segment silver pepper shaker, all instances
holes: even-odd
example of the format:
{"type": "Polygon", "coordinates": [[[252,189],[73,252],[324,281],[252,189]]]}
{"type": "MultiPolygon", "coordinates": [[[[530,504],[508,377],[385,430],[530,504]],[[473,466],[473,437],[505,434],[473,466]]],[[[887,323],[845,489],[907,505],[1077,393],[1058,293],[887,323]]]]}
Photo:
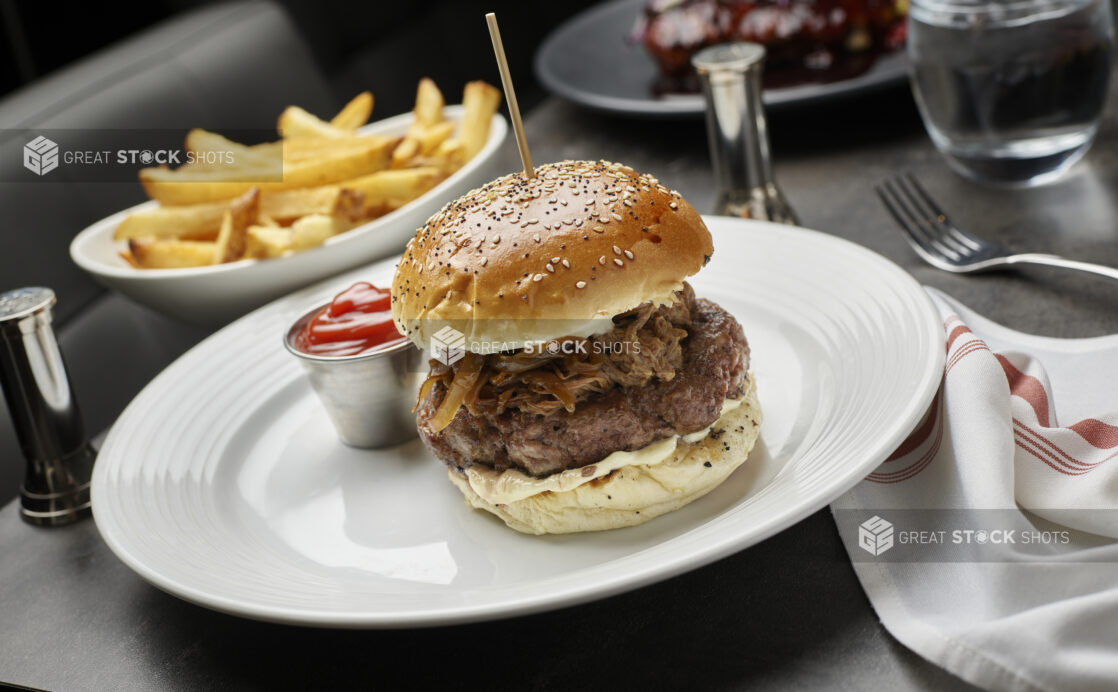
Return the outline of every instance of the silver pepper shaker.
{"type": "Polygon", "coordinates": [[[799,222],[773,178],[765,116],[761,99],[762,89],[761,78],[765,55],[764,46],[752,43],[725,43],[705,48],[692,56],[692,63],[698,73],[706,101],[706,117],[711,156],[719,192],[715,214],[766,220],[795,225],[799,222]]]}
{"type": "Polygon", "coordinates": [[[90,480],[95,454],[85,434],[83,423],[52,327],[52,309],[56,295],[48,288],[23,288],[0,294],[0,382],[27,465],[25,479],[21,492],[21,516],[29,523],[46,526],[67,524],[90,514],[90,480]]]}

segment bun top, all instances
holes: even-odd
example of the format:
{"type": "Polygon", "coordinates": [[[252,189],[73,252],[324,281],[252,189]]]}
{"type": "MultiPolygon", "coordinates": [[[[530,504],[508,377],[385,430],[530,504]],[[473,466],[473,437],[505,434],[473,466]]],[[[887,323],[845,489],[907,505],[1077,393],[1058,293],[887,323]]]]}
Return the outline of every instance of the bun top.
{"type": "Polygon", "coordinates": [[[684,280],[708,262],[713,251],[711,236],[696,209],[652,176],[639,174],[627,166],[611,162],[566,161],[538,166],[531,180],[522,171],[501,177],[449,204],[428,220],[408,244],[392,282],[392,313],[399,330],[425,349],[433,335],[451,326],[466,338],[455,343],[477,353],[512,349],[565,336],[586,336],[609,329],[611,317],[646,302],[669,303],[684,280]]]}

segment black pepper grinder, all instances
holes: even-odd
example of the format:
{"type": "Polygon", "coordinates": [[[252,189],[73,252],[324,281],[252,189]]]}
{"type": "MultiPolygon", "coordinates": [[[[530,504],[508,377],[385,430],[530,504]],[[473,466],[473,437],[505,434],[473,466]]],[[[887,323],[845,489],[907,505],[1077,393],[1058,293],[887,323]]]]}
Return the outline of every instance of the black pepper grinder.
{"type": "Polygon", "coordinates": [[[56,295],[48,288],[23,288],[0,294],[0,382],[22,451],[27,463],[25,480],[21,490],[21,517],[32,525],[51,526],[68,524],[90,514],[90,480],[95,454],[85,434],[83,423],[52,327],[52,309],[56,295]]]}
{"type": "Polygon", "coordinates": [[[725,43],[705,48],[692,56],[692,63],[699,75],[706,102],[706,116],[711,158],[719,190],[719,198],[714,214],[765,220],[794,225],[798,224],[797,217],[775,182],[772,171],[766,121],[761,98],[762,90],[761,78],[765,55],[765,47],[754,43],[725,43]]]}

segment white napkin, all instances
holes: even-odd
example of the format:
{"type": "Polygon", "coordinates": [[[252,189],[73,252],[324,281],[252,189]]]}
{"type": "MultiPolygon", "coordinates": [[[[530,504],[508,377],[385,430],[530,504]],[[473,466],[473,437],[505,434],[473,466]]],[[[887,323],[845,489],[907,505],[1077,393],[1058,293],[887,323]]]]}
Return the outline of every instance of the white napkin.
{"type": "Polygon", "coordinates": [[[1002,690],[1118,690],[1118,379],[1118,335],[1087,339],[1052,339],[1018,333],[984,319],[934,289],[928,289],[945,322],[948,346],[944,383],[928,415],[892,458],[831,506],[860,581],[883,624],[898,640],[929,660],[980,687],[1002,690]],[[987,522],[1021,531],[1015,544],[959,547],[983,550],[981,561],[966,560],[938,545],[901,545],[922,520],[912,509],[926,509],[944,522],[982,530],[987,522]],[[1044,548],[1019,544],[1024,533],[1059,537],[1061,545],[1044,548]]]}

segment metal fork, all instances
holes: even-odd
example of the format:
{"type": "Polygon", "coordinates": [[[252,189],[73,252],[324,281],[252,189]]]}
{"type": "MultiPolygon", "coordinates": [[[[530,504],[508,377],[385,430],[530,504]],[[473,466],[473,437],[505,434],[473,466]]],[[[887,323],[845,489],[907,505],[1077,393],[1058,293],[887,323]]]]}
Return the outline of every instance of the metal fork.
{"type": "Polygon", "coordinates": [[[952,223],[945,213],[912,175],[907,173],[885,180],[874,188],[889,212],[905,232],[910,245],[926,262],[942,270],[958,273],[982,272],[1020,264],[1037,264],[1084,271],[1118,280],[1118,268],[1067,259],[1056,255],[1035,253],[1014,253],[1004,247],[981,239],[968,233],[952,223]]]}

